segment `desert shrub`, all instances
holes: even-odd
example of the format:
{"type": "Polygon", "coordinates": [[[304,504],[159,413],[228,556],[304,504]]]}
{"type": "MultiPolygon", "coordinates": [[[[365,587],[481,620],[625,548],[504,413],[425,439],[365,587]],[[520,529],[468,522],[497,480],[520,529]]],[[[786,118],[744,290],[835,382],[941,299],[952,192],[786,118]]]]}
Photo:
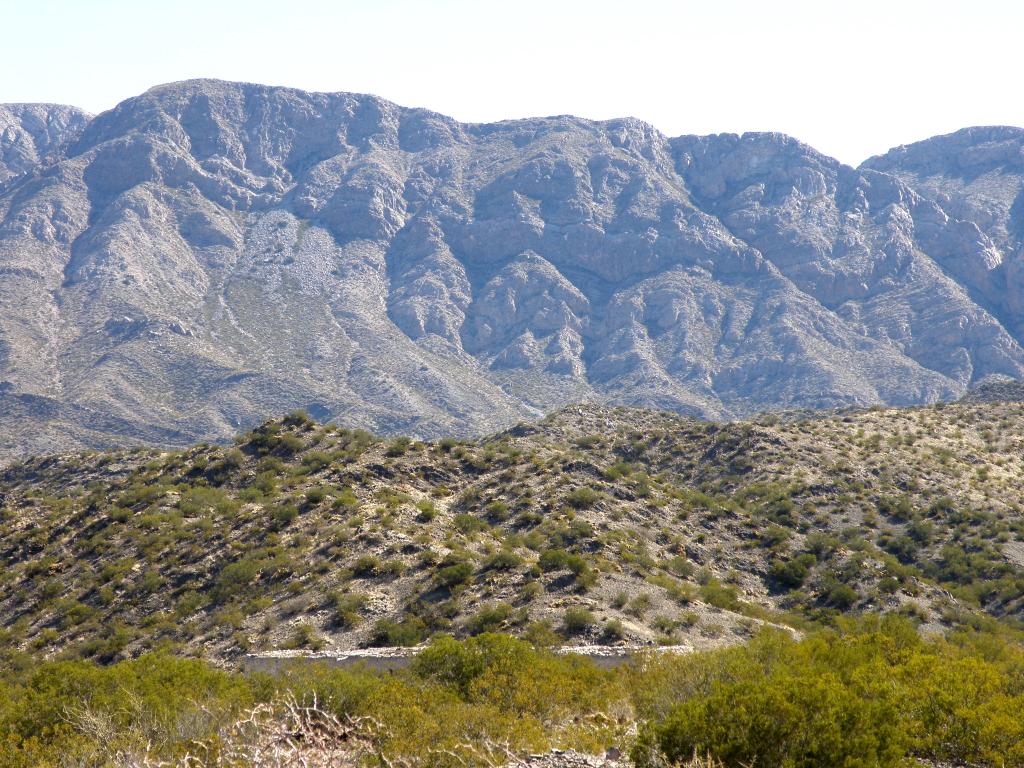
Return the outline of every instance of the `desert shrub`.
{"type": "Polygon", "coordinates": [[[578,570],[574,570],[574,585],[577,592],[583,593],[587,592],[594,587],[598,579],[598,575],[596,571],[590,568],[584,563],[583,567],[578,570]]]}
{"type": "Polygon", "coordinates": [[[580,634],[596,624],[596,619],[591,611],[582,607],[571,607],[565,610],[563,618],[563,627],[565,632],[570,635],[575,635],[580,634]]]}
{"type": "Polygon", "coordinates": [[[392,458],[400,457],[406,454],[409,450],[411,446],[411,439],[407,437],[400,437],[393,440],[388,446],[385,452],[385,455],[392,458]]]}
{"type": "Polygon", "coordinates": [[[140,594],[145,595],[154,593],[164,584],[164,577],[158,571],[150,570],[145,572],[139,580],[137,587],[140,594]]]}
{"type": "MultiPolygon", "coordinates": [[[[782,631],[760,631],[747,645],[688,655],[649,655],[639,664],[617,670],[601,670],[585,659],[536,649],[554,641],[550,627],[539,622],[526,629],[536,644],[486,632],[463,642],[439,635],[414,660],[410,670],[387,674],[304,665],[289,668],[274,678],[221,671],[202,661],[176,659],[160,654],[105,665],[82,662],[42,662],[6,650],[0,670],[0,767],[9,768],[73,765],[120,765],[118,755],[150,755],[173,764],[196,742],[215,744],[255,704],[289,696],[339,718],[365,718],[375,723],[373,747],[387,763],[450,766],[477,764],[488,743],[504,745],[517,754],[560,746],[594,752],[627,739],[635,716],[641,721],[633,756],[639,766],[687,764],[694,753],[708,756],[707,765],[734,768],[747,765],[857,767],[911,765],[915,760],[989,768],[1024,765],[1024,652],[1016,636],[999,631],[955,635],[949,640],[923,640],[908,621],[868,618],[855,622],[840,620],[836,631],[818,632],[798,642],[782,631]]],[[[377,625],[374,638],[387,644],[408,644],[426,635],[423,621],[411,617],[377,625]]],[[[298,628],[296,636],[306,648],[317,642],[316,630],[298,628]]]]}
{"type": "Polygon", "coordinates": [[[220,514],[232,514],[238,509],[238,503],[232,499],[221,489],[202,486],[194,486],[182,493],[177,505],[182,514],[189,517],[193,517],[213,512],[220,514]]]}
{"type": "Polygon", "coordinates": [[[437,509],[433,502],[424,498],[416,503],[416,507],[419,512],[416,519],[420,522],[430,522],[437,516],[437,509]]]}
{"type": "Polygon", "coordinates": [[[746,646],[688,657],[651,657],[633,674],[634,701],[644,724],[634,756],[642,767],[661,760],[684,760],[696,752],[720,759],[725,765],[830,766],[901,765],[907,756],[931,761],[990,766],[1024,765],[1024,692],[1019,683],[1024,650],[990,636],[962,636],[956,644],[921,639],[911,623],[901,619],[869,617],[856,622],[840,621],[840,632],[823,632],[798,642],[782,632],[762,631],[746,646]]]}
{"type": "Polygon", "coordinates": [[[814,555],[817,560],[824,560],[830,557],[840,546],[839,540],[827,534],[817,531],[808,534],[805,540],[804,547],[809,553],[814,555]]]}
{"type": "Polygon", "coordinates": [[[451,589],[469,583],[472,579],[474,570],[472,565],[467,562],[456,562],[451,564],[443,566],[437,571],[436,580],[439,585],[451,589]]]}
{"type": "Polygon", "coordinates": [[[693,575],[694,567],[683,555],[677,555],[667,560],[663,565],[663,568],[677,577],[685,579],[689,578],[693,575]]]}
{"type": "Polygon", "coordinates": [[[325,643],[323,639],[312,625],[305,623],[300,623],[295,628],[290,638],[284,643],[282,647],[288,649],[308,649],[317,650],[323,647],[325,643]]]}
{"type": "Polygon", "coordinates": [[[484,562],[483,566],[485,570],[509,570],[519,567],[523,562],[522,558],[513,551],[507,549],[503,549],[487,558],[484,562]]]}
{"type": "Polygon", "coordinates": [[[577,518],[570,523],[569,530],[569,538],[574,542],[581,542],[593,537],[594,533],[593,525],[588,521],[581,518],[577,518]]]}
{"type": "Polygon", "coordinates": [[[509,621],[515,611],[508,603],[497,603],[485,606],[471,616],[467,622],[467,631],[472,635],[498,631],[509,621]]]}
{"type": "Polygon", "coordinates": [[[914,511],[910,498],[904,495],[897,498],[891,497],[882,497],[878,500],[877,505],[878,511],[886,515],[902,521],[909,520],[912,516],[914,511]]]}
{"type": "Polygon", "coordinates": [[[841,611],[848,610],[856,604],[860,597],[859,593],[851,586],[847,584],[836,582],[828,585],[823,594],[823,599],[826,604],[841,611]]]}
{"type": "Polygon", "coordinates": [[[489,526],[486,521],[469,514],[461,513],[454,516],[453,522],[457,530],[464,534],[468,534],[488,530],[489,526]]]}
{"type": "Polygon", "coordinates": [[[394,578],[400,576],[405,572],[406,566],[404,562],[397,558],[393,558],[384,561],[382,564],[381,575],[388,576],[394,578]]]}
{"type": "Polygon", "coordinates": [[[215,600],[222,602],[226,601],[244,592],[260,573],[261,565],[258,561],[250,558],[245,558],[223,567],[218,575],[213,592],[215,600]]]}
{"type": "Polygon", "coordinates": [[[309,505],[314,506],[321,504],[327,497],[328,490],[322,486],[316,486],[308,490],[305,495],[306,501],[309,505]]]}
{"type": "Polygon", "coordinates": [[[617,619],[610,619],[603,625],[601,633],[602,640],[606,642],[615,642],[621,640],[625,637],[625,628],[621,621],[617,619]]]}
{"type": "Polygon", "coordinates": [[[769,578],[778,588],[790,590],[799,588],[805,581],[816,561],[816,557],[809,553],[805,553],[785,560],[778,559],[773,561],[769,569],[769,578]]]}
{"type": "Polygon", "coordinates": [[[281,504],[274,507],[271,512],[272,529],[279,530],[285,528],[297,518],[299,514],[298,508],[292,504],[281,504]]]}
{"type": "Polygon", "coordinates": [[[654,732],[660,750],[671,762],[682,762],[697,754],[711,754],[728,766],[750,765],[835,767],[897,765],[905,753],[905,736],[898,726],[898,702],[878,691],[866,696],[834,675],[818,672],[807,674],[791,673],[715,686],[709,695],[682,703],[654,732]]]}
{"type": "Polygon", "coordinates": [[[520,717],[537,718],[549,722],[557,722],[574,713],[604,711],[610,703],[622,700],[622,690],[616,676],[596,669],[590,662],[577,657],[559,656],[538,649],[525,641],[499,634],[483,634],[460,642],[446,636],[437,637],[414,660],[412,670],[415,675],[455,690],[465,700],[478,706],[487,705],[520,717]]]}
{"type": "Polygon", "coordinates": [[[332,504],[332,509],[350,511],[358,508],[359,504],[358,498],[350,487],[345,487],[338,492],[332,504]]]}
{"type": "Polygon", "coordinates": [[[578,509],[586,509],[595,505],[600,498],[600,494],[589,487],[579,487],[570,492],[566,498],[567,503],[571,506],[578,509]]]}
{"type": "Polygon", "coordinates": [[[762,546],[769,549],[778,547],[783,544],[790,538],[791,534],[789,530],[778,525],[770,525],[765,529],[760,538],[762,546]]]}
{"type": "Polygon", "coordinates": [[[283,434],[278,439],[276,450],[285,456],[291,456],[302,450],[304,446],[302,439],[295,435],[291,434],[283,434]]]}
{"type": "Polygon", "coordinates": [[[485,506],[484,511],[488,519],[497,522],[505,521],[508,518],[509,510],[508,504],[501,500],[495,500],[490,502],[485,506]]]}
{"type": "Polygon", "coordinates": [[[423,620],[415,616],[407,616],[397,621],[389,619],[381,619],[374,625],[370,643],[375,646],[413,646],[423,641],[426,636],[427,629],[423,620]]]}
{"type": "Polygon", "coordinates": [[[737,591],[733,586],[724,584],[715,578],[711,578],[699,587],[699,594],[701,599],[709,604],[722,609],[733,610],[738,606],[739,602],[737,591]]]}
{"type": "Polygon", "coordinates": [[[164,655],[153,655],[104,667],[90,662],[50,662],[30,666],[23,674],[8,666],[0,683],[0,733],[4,733],[0,757],[2,768],[26,768],[53,765],[108,765],[118,751],[140,751],[148,741],[165,747],[176,742],[183,748],[190,739],[211,735],[218,724],[257,699],[256,686],[244,677],[224,672],[198,660],[177,659],[164,655]]]}
{"type": "Polygon", "coordinates": [[[550,549],[541,553],[538,559],[538,564],[543,571],[548,572],[560,570],[567,567],[569,554],[563,550],[555,549],[550,549]]]}
{"type": "Polygon", "coordinates": [[[328,600],[334,609],[334,622],[337,626],[350,629],[362,622],[361,612],[367,601],[366,595],[360,593],[330,594],[328,600]]]}
{"type": "Polygon", "coordinates": [[[283,418],[282,422],[285,426],[306,429],[312,428],[317,423],[302,409],[290,412],[283,418]]]}
{"type": "Polygon", "coordinates": [[[372,578],[381,575],[384,571],[384,563],[379,557],[372,555],[365,555],[358,558],[352,566],[352,571],[353,575],[359,578],[372,578]]]}
{"type": "Polygon", "coordinates": [[[302,474],[313,474],[327,468],[331,463],[331,456],[327,452],[316,450],[318,451],[307,451],[302,458],[302,474]]]}
{"type": "Polygon", "coordinates": [[[650,594],[642,593],[635,596],[630,602],[625,612],[638,618],[642,617],[650,608],[652,603],[652,598],[650,594]]]}

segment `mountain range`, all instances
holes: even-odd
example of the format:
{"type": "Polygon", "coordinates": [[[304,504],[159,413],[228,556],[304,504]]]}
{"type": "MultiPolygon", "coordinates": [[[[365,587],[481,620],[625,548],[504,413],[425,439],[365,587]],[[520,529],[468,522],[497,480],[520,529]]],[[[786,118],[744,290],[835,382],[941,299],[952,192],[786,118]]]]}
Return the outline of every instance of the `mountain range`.
{"type": "Polygon", "coordinates": [[[712,419],[740,418],[762,410],[924,403],[958,398],[980,381],[1024,374],[1024,129],[1002,127],[972,128],[891,150],[853,169],[785,135],[770,133],[667,137],[637,119],[598,121],[562,116],[473,125],[369,96],[201,80],[159,86],[98,116],[58,105],[0,105],[0,459],[87,446],[222,440],[273,415],[302,407],[315,417],[394,435],[484,434],[577,400],[646,406],[712,419]]]}

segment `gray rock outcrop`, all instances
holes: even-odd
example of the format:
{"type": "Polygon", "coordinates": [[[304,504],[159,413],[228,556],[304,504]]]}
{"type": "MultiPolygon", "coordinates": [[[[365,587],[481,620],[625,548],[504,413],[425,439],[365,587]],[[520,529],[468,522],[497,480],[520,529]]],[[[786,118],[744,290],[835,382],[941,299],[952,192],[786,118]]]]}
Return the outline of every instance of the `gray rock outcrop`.
{"type": "Polygon", "coordinates": [[[718,419],[773,408],[919,403],[960,396],[981,378],[1024,374],[1021,244],[1024,131],[978,128],[893,151],[854,170],[778,133],[667,138],[638,120],[589,121],[566,116],[474,125],[363,95],[318,93],[215,81],[191,81],[157,87],[94,118],[67,107],[0,106],[0,427],[3,457],[85,445],[223,439],[263,418],[295,408],[373,430],[428,435],[489,431],[578,399],[654,406],[718,419]]]}

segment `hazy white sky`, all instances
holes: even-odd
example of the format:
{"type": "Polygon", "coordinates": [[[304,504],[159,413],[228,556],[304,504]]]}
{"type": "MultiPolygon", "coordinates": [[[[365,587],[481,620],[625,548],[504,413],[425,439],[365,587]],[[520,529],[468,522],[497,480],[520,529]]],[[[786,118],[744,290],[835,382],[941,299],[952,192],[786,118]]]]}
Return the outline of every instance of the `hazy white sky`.
{"type": "Polygon", "coordinates": [[[517,0],[511,3],[474,0],[0,0],[4,42],[0,46],[0,102],[43,101],[71,103],[97,113],[158,83],[197,77],[214,77],[293,86],[313,90],[371,92],[404,105],[426,107],[469,121],[570,113],[598,119],[630,115],[649,121],[667,135],[772,129],[790,134],[852,165],[892,146],[977,124],[1024,124],[1021,78],[1024,71],[1024,0],[850,0],[846,1],[758,0],[517,0]]]}

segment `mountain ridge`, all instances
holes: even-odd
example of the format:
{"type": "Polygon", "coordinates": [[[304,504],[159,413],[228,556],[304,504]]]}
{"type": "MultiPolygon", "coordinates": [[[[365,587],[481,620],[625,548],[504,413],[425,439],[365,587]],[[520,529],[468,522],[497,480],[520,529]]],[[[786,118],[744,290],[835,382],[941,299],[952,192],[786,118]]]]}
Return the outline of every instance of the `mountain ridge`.
{"type": "MultiPolygon", "coordinates": [[[[0,181],[0,395],[9,444],[0,448],[5,457],[85,446],[221,440],[271,415],[297,407],[374,431],[432,436],[486,432],[577,400],[647,405],[710,418],[733,418],[775,408],[917,403],[956,398],[988,375],[1024,375],[1021,312],[1016,301],[1018,247],[1012,146],[988,158],[1007,170],[1003,185],[970,185],[896,165],[893,157],[853,169],[782,133],[667,137],[635,117],[598,121],[562,116],[473,124],[361,94],[320,93],[223,81],[192,80],[158,86],[90,119],[58,110],[56,135],[27,153],[23,129],[9,154],[25,169],[0,181]],[[976,219],[951,217],[944,205],[976,219]],[[949,189],[946,202],[932,188],[949,189]]],[[[1000,129],[972,129],[977,139],[1000,129]]]]}

